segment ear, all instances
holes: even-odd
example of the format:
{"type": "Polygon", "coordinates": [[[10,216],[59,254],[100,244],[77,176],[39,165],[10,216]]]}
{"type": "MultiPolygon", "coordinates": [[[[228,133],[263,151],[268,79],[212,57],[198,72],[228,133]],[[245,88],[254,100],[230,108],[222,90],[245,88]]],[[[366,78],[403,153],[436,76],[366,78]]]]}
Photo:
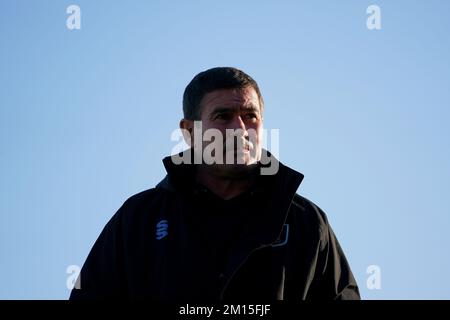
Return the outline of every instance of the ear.
{"type": "Polygon", "coordinates": [[[179,125],[183,135],[183,137],[186,143],[191,147],[192,147],[193,143],[193,138],[194,121],[186,119],[181,119],[179,125]]]}

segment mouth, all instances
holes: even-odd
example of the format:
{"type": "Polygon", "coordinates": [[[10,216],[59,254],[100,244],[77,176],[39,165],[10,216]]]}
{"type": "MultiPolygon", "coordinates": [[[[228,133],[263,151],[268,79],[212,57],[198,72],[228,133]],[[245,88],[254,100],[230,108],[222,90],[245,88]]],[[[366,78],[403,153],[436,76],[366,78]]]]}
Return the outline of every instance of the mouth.
{"type": "Polygon", "coordinates": [[[251,150],[253,150],[253,146],[250,141],[246,141],[242,146],[243,147],[237,146],[234,147],[234,152],[237,153],[237,152],[250,153],[251,150]]]}
{"type": "Polygon", "coordinates": [[[229,152],[233,152],[235,155],[242,154],[250,154],[254,149],[254,145],[251,141],[247,140],[243,140],[242,142],[238,143],[234,143],[234,145],[224,145],[224,151],[225,153],[229,152]]]}

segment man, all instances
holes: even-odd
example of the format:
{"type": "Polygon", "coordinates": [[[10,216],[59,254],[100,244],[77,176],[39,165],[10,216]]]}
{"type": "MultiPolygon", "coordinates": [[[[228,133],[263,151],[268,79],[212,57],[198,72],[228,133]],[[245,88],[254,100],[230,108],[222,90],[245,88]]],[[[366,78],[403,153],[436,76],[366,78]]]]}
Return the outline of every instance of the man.
{"type": "Polygon", "coordinates": [[[278,162],[276,158],[261,147],[264,103],[258,85],[250,76],[235,68],[213,68],[199,74],[187,85],[183,98],[184,119],[179,122],[184,136],[191,149],[163,160],[168,175],[154,188],[137,194],[128,199],[108,223],[93,247],[81,271],[79,279],[80,289],[72,290],[71,299],[100,299],[113,298],[200,301],[247,301],[342,299],[360,299],[359,290],[343,252],[322,210],[310,201],[295,193],[304,176],[278,162]]]}

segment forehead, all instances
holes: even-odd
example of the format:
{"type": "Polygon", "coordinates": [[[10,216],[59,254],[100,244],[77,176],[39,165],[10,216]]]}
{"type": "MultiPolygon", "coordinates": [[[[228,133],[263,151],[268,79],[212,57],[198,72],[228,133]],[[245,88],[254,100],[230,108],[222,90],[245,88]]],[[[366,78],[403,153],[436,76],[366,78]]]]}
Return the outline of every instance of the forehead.
{"type": "Polygon", "coordinates": [[[206,94],[203,98],[201,104],[203,112],[210,112],[217,108],[222,107],[236,108],[249,107],[257,107],[259,110],[260,106],[258,96],[254,88],[250,87],[234,89],[224,89],[216,90],[206,94]]]}

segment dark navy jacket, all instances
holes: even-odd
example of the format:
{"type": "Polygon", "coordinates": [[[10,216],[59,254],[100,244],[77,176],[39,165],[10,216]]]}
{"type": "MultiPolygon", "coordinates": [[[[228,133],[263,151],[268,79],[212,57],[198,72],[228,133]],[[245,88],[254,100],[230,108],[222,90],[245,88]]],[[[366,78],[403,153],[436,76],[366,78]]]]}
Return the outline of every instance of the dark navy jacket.
{"type": "Polygon", "coordinates": [[[292,301],[307,300],[360,299],[359,290],[343,252],[322,210],[310,201],[295,193],[304,176],[280,163],[277,174],[260,178],[259,182],[247,195],[249,203],[255,202],[255,210],[225,257],[223,269],[219,270],[210,267],[208,263],[207,241],[198,241],[199,229],[194,229],[190,222],[198,210],[199,202],[193,201],[200,190],[192,183],[195,165],[174,165],[168,156],[163,161],[168,174],[155,188],[144,191],[129,198],[107,224],[94,245],[80,273],[80,289],[73,289],[70,299],[139,299],[185,301],[262,301],[285,300],[292,301]]]}

